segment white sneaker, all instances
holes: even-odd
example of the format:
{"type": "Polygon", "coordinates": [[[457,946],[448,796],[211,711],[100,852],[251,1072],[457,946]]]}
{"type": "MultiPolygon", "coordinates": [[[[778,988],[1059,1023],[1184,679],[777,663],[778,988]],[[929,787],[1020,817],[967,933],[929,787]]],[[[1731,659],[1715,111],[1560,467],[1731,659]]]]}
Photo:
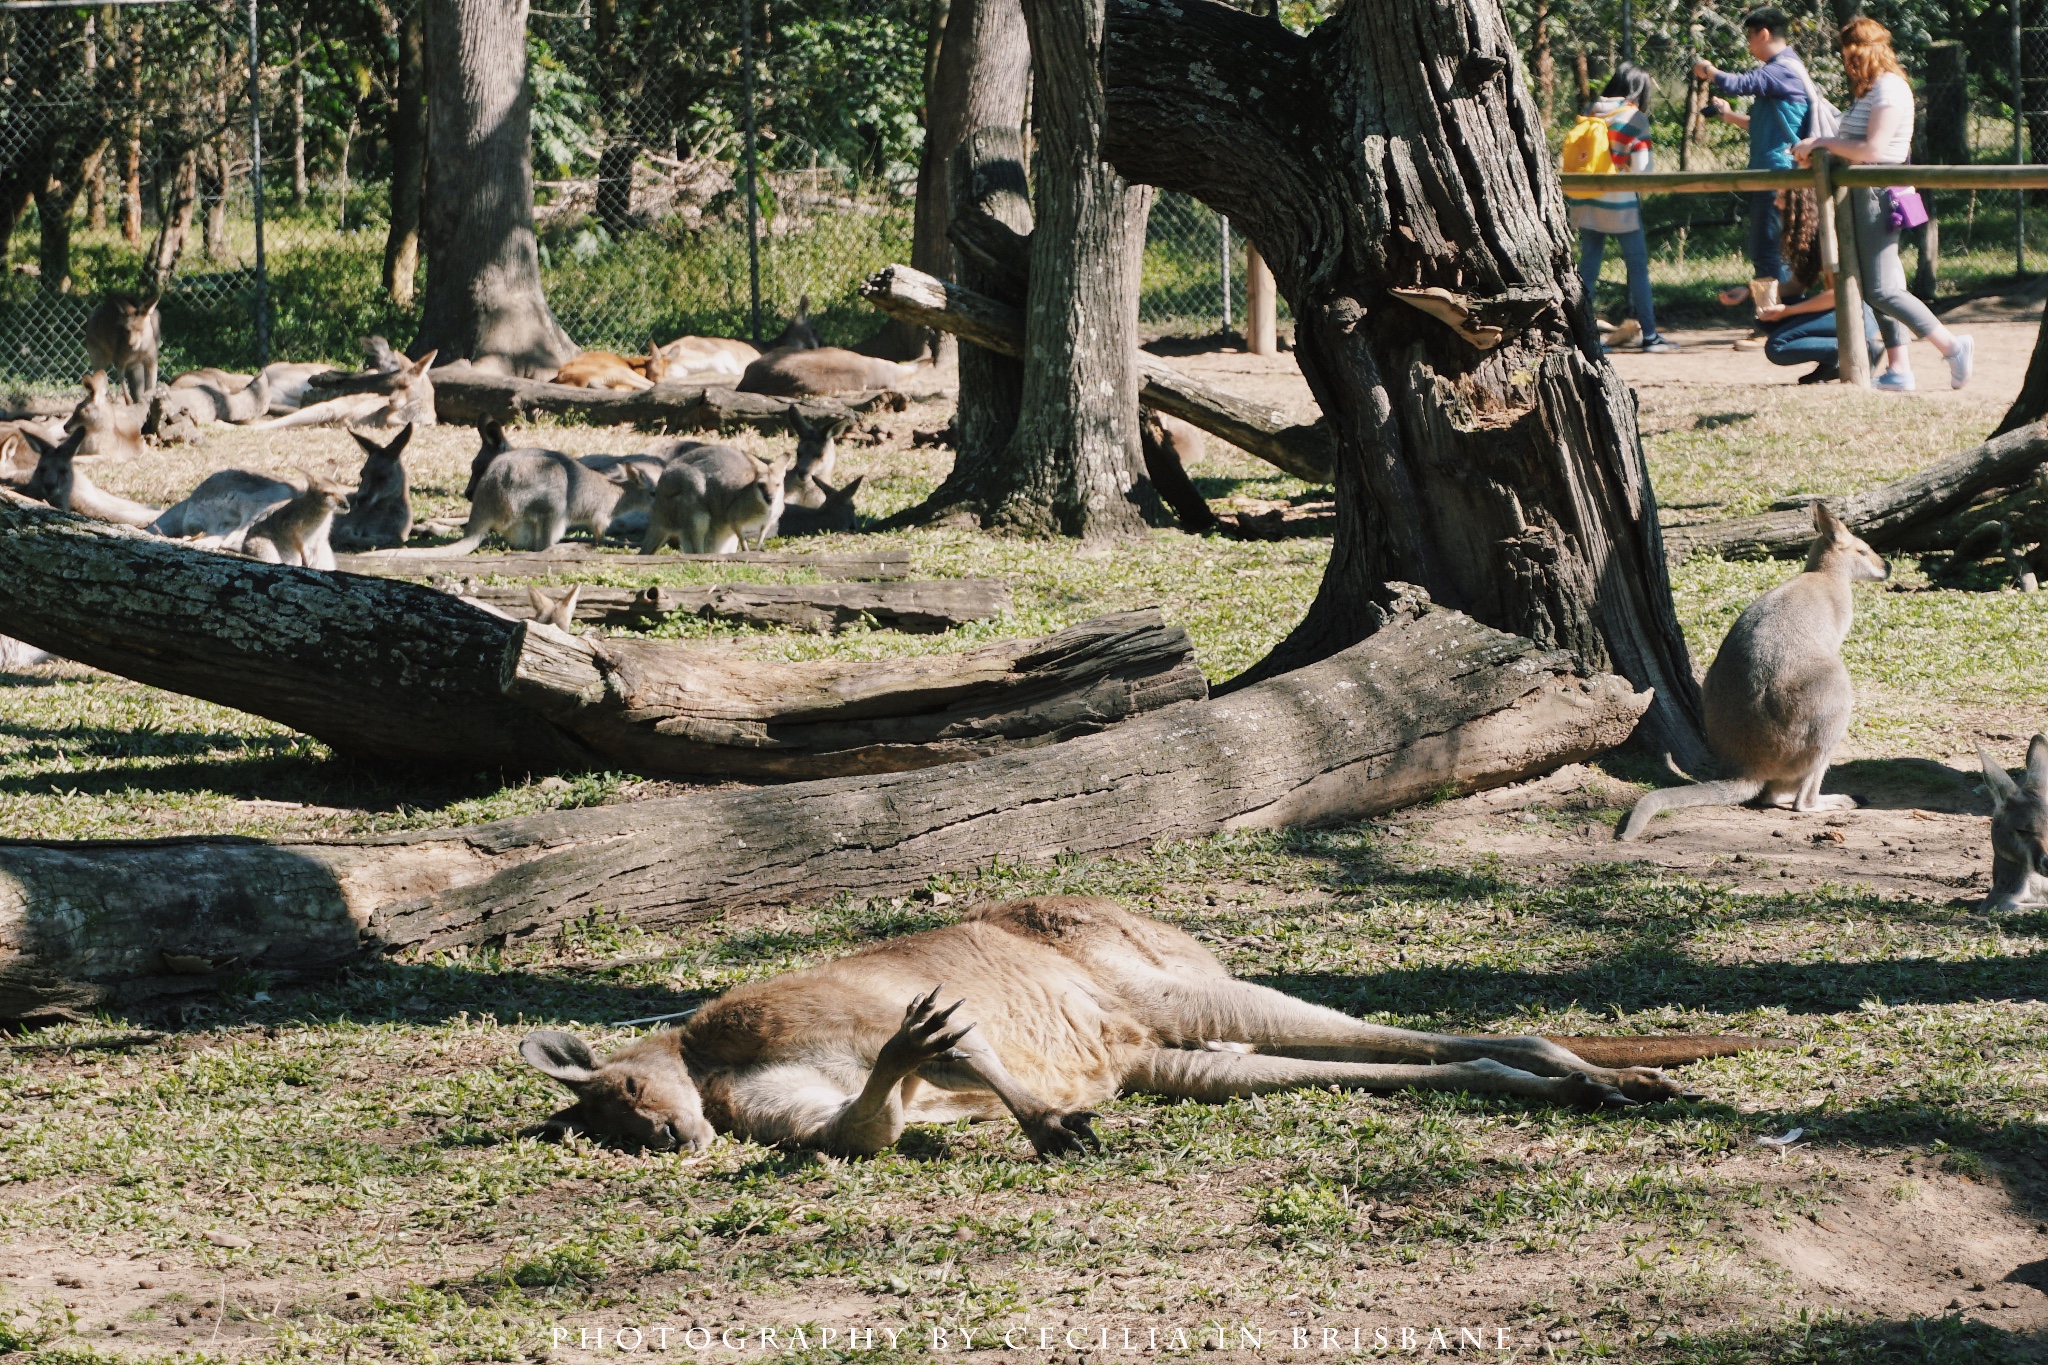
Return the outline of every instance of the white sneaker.
{"type": "Polygon", "coordinates": [[[1951,387],[1958,390],[1965,387],[1972,375],[1974,350],[1974,339],[1970,336],[1955,337],[1956,350],[1947,360],[1951,381],[1951,387]]]}

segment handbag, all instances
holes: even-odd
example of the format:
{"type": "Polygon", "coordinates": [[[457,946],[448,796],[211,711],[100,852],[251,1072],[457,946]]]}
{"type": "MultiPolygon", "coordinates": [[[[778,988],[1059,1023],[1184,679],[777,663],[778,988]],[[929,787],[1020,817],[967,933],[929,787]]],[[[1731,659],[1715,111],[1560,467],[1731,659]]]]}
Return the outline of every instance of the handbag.
{"type": "Polygon", "coordinates": [[[1797,73],[1808,99],[1808,110],[1802,122],[1801,137],[1832,137],[1838,134],[1841,115],[1839,109],[1820,94],[1807,68],[1794,52],[1793,59],[1797,73]]]}
{"type": "Polygon", "coordinates": [[[1914,187],[1887,187],[1884,192],[1887,197],[1888,223],[1892,231],[1902,231],[1919,227],[1929,221],[1929,214],[1921,196],[1914,187]]]}

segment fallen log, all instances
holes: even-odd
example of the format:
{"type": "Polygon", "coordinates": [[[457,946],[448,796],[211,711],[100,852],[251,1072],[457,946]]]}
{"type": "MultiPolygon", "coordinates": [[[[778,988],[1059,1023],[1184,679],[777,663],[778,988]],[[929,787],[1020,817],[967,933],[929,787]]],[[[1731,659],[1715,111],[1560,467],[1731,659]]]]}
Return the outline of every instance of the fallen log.
{"type": "MultiPolygon", "coordinates": [[[[1335,437],[1325,420],[1310,424],[1292,424],[1282,410],[1238,397],[1181,372],[1159,358],[1140,351],[1137,362],[1142,384],[1140,404],[1182,419],[1308,482],[1327,484],[1334,479],[1335,437]]],[[[1024,341],[1023,315],[1019,309],[987,295],[901,265],[889,265],[871,276],[860,286],[861,297],[881,311],[925,327],[948,331],[989,351],[1008,356],[1021,355],[1024,341]]]]}
{"type": "Polygon", "coordinates": [[[1418,594],[1391,604],[1384,628],[1341,654],[1220,699],[1170,708],[1070,742],[907,774],[844,778],[543,814],[469,828],[309,842],[191,839],[112,844],[0,843],[0,1019],[121,1005],[198,985],[229,966],[287,977],[326,969],[363,955],[505,941],[601,907],[657,930],[743,906],[908,890],[938,873],[975,871],[999,862],[1101,853],[1224,830],[1342,822],[1425,799],[1523,780],[1609,749],[1627,736],[1650,701],[1617,676],[1576,677],[1569,657],[1421,602],[1418,594]]]}
{"type": "Polygon", "coordinates": [[[546,624],[513,621],[451,595],[408,582],[269,564],[195,549],[0,492],[0,633],[120,676],[258,714],[312,735],[341,751],[385,761],[524,770],[620,767],[671,775],[790,778],[906,770],[980,757],[1013,745],[1053,742],[1207,692],[1184,629],[1166,626],[1155,612],[1130,612],[1079,625],[1042,640],[1006,641],[959,653],[891,660],[778,662],[742,657],[716,645],[573,636],[546,624]]]}
{"type": "MultiPolygon", "coordinates": [[[[698,587],[651,586],[638,589],[584,585],[578,592],[575,619],[613,627],[646,628],[680,614],[753,625],[778,625],[832,632],[866,621],[878,627],[910,633],[939,633],[1000,615],[1011,605],[1010,585],[1000,580],[959,579],[919,582],[802,584],[728,584],[698,587]]],[[[516,617],[530,617],[535,613],[525,585],[436,584],[516,617]]]]}
{"type": "Polygon", "coordinates": [[[526,422],[542,414],[600,426],[624,424],[657,434],[711,431],[739,423],[780,429],[793,405],[811,421],[843,418],[893,402],[887,390],[848,398],[777,398],[699,383],[663,382],[640,391],[606,391],[478,372],[463,363],[433,371],[437,414],[440,422],[468,425],[489,417],[504,423],[526,422]]]}
{"type": "MultiPolygon", "coordinates": [[[[1875,549],[1935,549],[1920,532],[1950,513],[1960,511],[1985,490],[2020,483],[2048,459],[2048,428],[2032,423],[1948,457],[1923,470],[1867,492],[1826,500],[1831,511],[1875,549]]],[[[1716,556],[1732,559],[1803,558],[1813,538],[1811,513],[1803,506],[1713,522],[1663,528],[1667,562],[1674,565],[1695,557],[1716,556]]]]}
{"type": "Polygon", "coordinates": [[[612,575],[656,574],[672,569],[679,562],[765,565],[808,572],[829,580],[882,580],[907,578],[913,569],[908,552],[885,551],[854,555],[740,551],[723,555],[664,553],[651,556],[563,543],[543,552],[475,553],[442,557],[416,555],[402,558],[387,554],[337,555],[337,568],[348,573],[426,581],[439,578],[496,577],[515,579],[547,579],[596,572],[612,575]]]}

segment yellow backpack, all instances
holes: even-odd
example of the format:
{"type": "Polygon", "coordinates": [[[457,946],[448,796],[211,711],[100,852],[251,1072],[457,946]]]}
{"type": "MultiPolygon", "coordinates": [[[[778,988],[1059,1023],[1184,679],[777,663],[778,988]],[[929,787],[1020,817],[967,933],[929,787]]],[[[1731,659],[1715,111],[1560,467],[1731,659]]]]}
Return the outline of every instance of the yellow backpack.
{"type": "MultiPolygon", "coordinates": [[[[1609,119],[1614,115],[1588,114],[1579,116],[1566,134],[1562,149],[1561,168],[1565,174],[1611,174],[1616,168],[1611,155],[1609,119]]],[[[1566,191],[1570,198],[1598,198],[1598,191],[1566,191]]]]}

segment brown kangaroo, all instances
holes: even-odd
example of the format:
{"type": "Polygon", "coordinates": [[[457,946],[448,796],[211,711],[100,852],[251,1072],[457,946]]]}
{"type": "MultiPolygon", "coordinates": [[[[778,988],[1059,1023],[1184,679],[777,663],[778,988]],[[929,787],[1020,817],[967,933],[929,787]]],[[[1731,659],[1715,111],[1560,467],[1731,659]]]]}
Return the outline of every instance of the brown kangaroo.
{"type": "MultiPolygon", "coordinates": [[[[577,1101],[542,1125],[544,1136],[574,1131],[649,1149],[705,1148],[715,1134],[864,1155],[893,1145],[908,1122],[1013,1116],[1042,1156],[1094,1145],[1093,1109],[1127,1090],[1210,1101],[1283,1089],[1334,1087],[1382,1092],[1414,1088],[1493,1092],[1589,1107],[1622,1106],[1677,1097],[1679,1089],[1650,1065],[1596,1066],[1548,1038],[1441,1036],[1377,1025],[1232,977],[1209,951],[1183,931],[1092,897],[1047,897],[978,907],[954,925],[884,942],[822,966],[736,987],[702,1007],[685,1027],[649,1035],[599,1063],[579,1037],[555,1030],[534,1031],[521,1042],[522,1057],[573,1091],[577,1101]],[[938,981],[959,998],[942,1008],[938,981]]],[[[1758,1047],[1754,1039],[1653,1038],[1632,1052],[1640,1061],[1672,1064],[1758,1047]]]]}
{"type": "Polygon", "coordinates": [[[161,340],[160,297],[145,299],[118,293],[105,296],[87,317],[85,342],[89,363],[121,377],[130,403],[142,404],[157,385],[161,340]]]}
{"type": "Polygon", "coordinates": [[[739,391],[786,397],[818,396],[894,388],[908,380],[932,371],[930,362],[894,362],[866,356],[846,348],[822,347],[814,349],[769,351],[748,365],[737,387],[739,391]]]}
{"type": "Polygon", "coordinates": [[[647,390],[661,377],[661,373],[647,374],[650,366],[659,371],[665,366],[659,349],[650,346],[649,356],[630,358],[608,351],[593,351],[580,353],[562,366],[552,382],[566,386],[605,390],[647,390]]]}

